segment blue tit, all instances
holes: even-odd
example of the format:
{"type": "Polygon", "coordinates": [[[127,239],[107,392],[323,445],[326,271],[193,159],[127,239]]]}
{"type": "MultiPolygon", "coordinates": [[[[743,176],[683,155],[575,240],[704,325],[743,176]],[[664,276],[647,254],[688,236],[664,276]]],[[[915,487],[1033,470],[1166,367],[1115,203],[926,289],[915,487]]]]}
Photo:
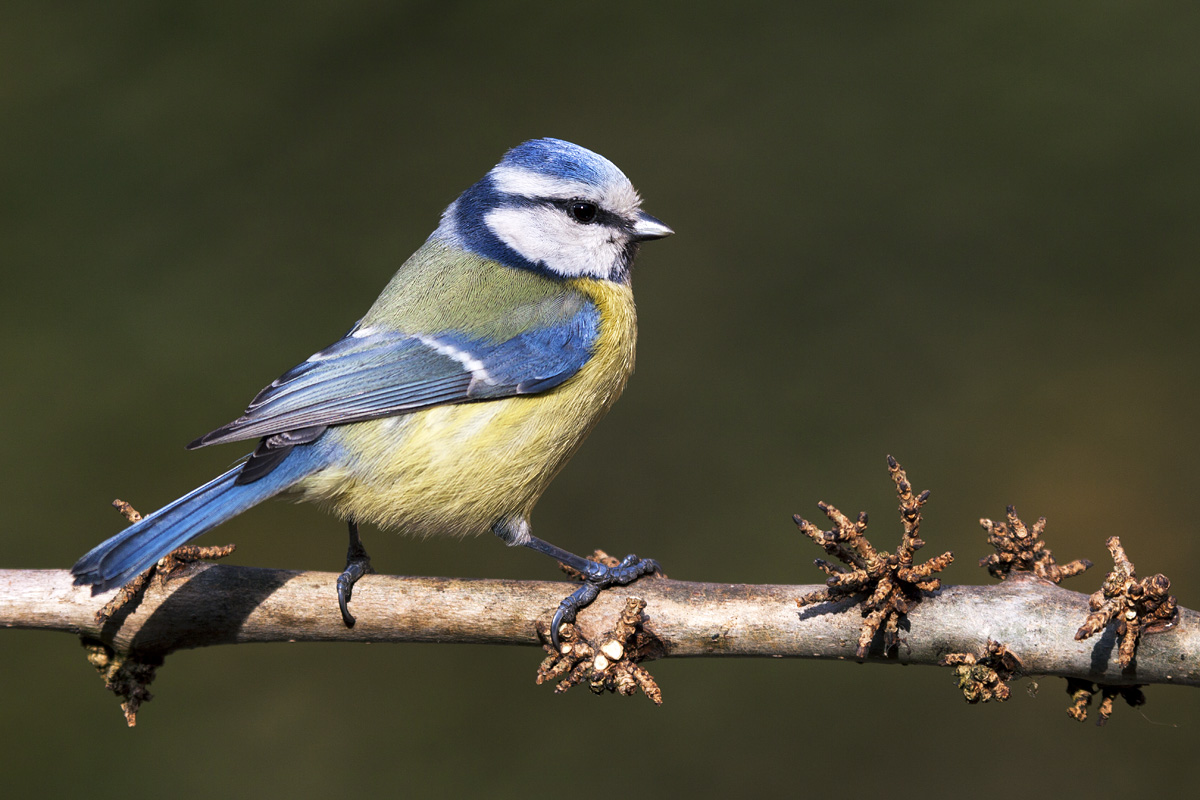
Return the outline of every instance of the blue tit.
{"type": "Polygon", "coordinates": [[[618,567],[603,567],[532,536],[529,516],[540,495],[624,389],[634,364],[637,323],[629,273],[640,242],[669,236],[673,230],[640,209],[640,198],[625,175],[610,160],[576,145],[549,137],[519,144],[443,212],[438,228],[397,272],[363,318],[344,337],[293,367],[261,391],[239,418],[193,441],[188,448],[255,439],[256,449],[231,470],[169,504],[92,549],[71,568],[76,582],[98,593],[128,582],[174,549],[261,502],[277,495],[321,504],[349,522],[350,544],[346,567],[336,586],[344,623],[355,623],[347,607],[355,581],[371,568],[356,527],[361,522],[415,534],[475,535],[489,530],[508,543],[542,552],[583,573],[585,585],[561,603],[552,623],[552,636],[606,586],[623,585],[658,569],[655,561],[629,556],[618,567]]]}

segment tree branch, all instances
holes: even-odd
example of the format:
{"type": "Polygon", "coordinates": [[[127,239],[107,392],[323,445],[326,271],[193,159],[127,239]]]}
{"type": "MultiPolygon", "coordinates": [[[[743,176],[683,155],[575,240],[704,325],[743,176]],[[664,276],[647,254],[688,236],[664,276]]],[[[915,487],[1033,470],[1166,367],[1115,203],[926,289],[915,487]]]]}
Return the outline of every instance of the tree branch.
{"type": "MultiPolygon", "coordinates": [[[[359,622],[353,629],[343,626],[334,597],[335,573],[283,571],[201,563],[148,587],[145,594],[102,624],[94,615],[112,593],[92,597],[88,589],[75,586],[65,570],[0,570],[0,626],[69,632],[100,641],[117,652],[158,659],[176,650],[223,644],[296,641],[438,642],[539,645],[538,621],[544,624],[572,586],[561,583],[367,575],[356,586],[352,605],[359,622]]],[[[1143,637],[1131,668],[1118,665],[1116,623],[1086,642],[1073,637],[1089,613],[1088,598],[1028,574],[1016,574],[992,586],[947,586],[926,597],[908,612],[897,647],[886,657],[880,633],[863,660],[870,662],[937,665],[949,653],[985,653],[989,639],[1004,645],[1020,662],[1020,674],[1070,677],[1113,686],[1161,683],[1200,686],[1200,614],[1180,607],[1178,622],[1167,631],[1143,637]]],[[[863,618],[855,598],[798,608],[796,600],[823,587],[699,583],[650,578],[626,588],[608,591],[579,615],[578,626],[584,638],[598,637],[611,628],[629,595],[646,600],[644,632],[655,640],[654,657],[745,656],[854,660],[863,618]]]]}

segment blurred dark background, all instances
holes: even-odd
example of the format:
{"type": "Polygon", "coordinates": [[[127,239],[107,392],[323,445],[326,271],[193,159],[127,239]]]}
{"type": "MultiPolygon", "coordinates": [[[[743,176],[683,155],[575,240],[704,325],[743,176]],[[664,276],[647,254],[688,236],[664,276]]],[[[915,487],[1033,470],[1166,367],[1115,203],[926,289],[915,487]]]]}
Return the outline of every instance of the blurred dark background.
{"type": "MultiPolygon", "coordinates": [[[[541,3],[8,3],[0,11],[0,411],[5,508],[0,567],[62,568],[121,526],[112,497],[149,511],[215,474],[242,453],[235,447],[184,453],[182,444],[233,417],[266,381],[343,333],[435,225],[442,208],[522,139],[550,135],[575,141],[615,160],[677,237],[645,247],[634,277],[642,328],[637,373],[623,399],[549,491],[534,517],[537,532],[565,548],[654,555],[676,579],[766,583],[817,583],[813,548],[789,521],[822,500],[871,513],[875,540],[891,548],[900,534],[884,455],[896,454],[917,486],[934,490],[923,530],[932,552],[955,550],[948,583],[987,583],[975,561],[989,551],[976,521],[1014,503],[1025,518],[1049,517],[1048,540],[1062,558],[1089,557],[1100,566],[1065,586],[1090,593],[1110,563],[1103,542],[1118,533],[1142,573],[1167,572],[1182,605],[1200,606],[1195,484],[1200,198],[1200,7],[1116,3],[910,4],[541,3]]],[[[240,646],[173,655],[132,732],[70,636],[13,630],[3,634],[0,775],[13,795],[117,797],[138,784],[167,786],[172,797],[485,794],[499,798],[563,792],[583,781],[702,796],[745,790],[907,796],[937,789],[987,797],[1187,792],[1200,736],[1200,693],[1152,686],[1144,710],[1121,707],[1105,729],[1068,720],[1062,680],[1021,683],[1005,706],[966,707],[946,670],[771,660],[674,660],[653,665],[667,704],[534,686],[535,650],[455,646],[240,646]]],[[[312,507],[270,503],[203,540],[238,542],[237,564],[335,570],[344,555],[343,525],[312,507]]],[[[389,573],[554,579],[553,564],[493,540],[420,541],[365,530],[377,567],[389,573]]]]}

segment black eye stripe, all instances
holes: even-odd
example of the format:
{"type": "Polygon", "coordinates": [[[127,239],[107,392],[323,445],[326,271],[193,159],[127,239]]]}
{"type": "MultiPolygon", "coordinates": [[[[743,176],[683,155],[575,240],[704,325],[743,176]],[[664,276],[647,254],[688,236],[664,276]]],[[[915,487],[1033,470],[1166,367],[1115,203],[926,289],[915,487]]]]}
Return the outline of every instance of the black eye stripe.
{"type": "Polygon", "coordinates": [[[628,229],[632,224],[616,214],[606,210],[594,202],[583,198],[560,199],[554,198],[537,198],[509,195],[504,198],[502,203],[496,204],[511,207],[552,207],[561,211],[570,219],[578,225],[570,210],[572,204],[579,203],[588,203],[597,207],[595,216],[588,225],[600,225],[611,228],[620,229],[628,229]]]}
{"type": "Polygon", "coordinates": [[[610,227],[623,227],[624,223],[617,215],[607,211],[592,201],[581,198],[574,198],[566,200],[553,199],[544,201],[562,210],[573,220],[581,224],[603,225],[610,227]],[[582,204],[595,210],[592,216],[586,220],[582,219],[573,212],[573,208],[582,204]]]}

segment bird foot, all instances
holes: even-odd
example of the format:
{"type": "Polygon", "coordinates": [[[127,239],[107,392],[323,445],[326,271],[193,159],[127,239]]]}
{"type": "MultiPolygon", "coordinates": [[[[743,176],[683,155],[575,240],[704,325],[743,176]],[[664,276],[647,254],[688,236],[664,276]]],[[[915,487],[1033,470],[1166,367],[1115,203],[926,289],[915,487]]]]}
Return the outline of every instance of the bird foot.
{"type": "Polygon", "coordinates": [[[349,611],[348,605],[352,597],[354,584],[364,575],[375,572],[371,566],[369,557],[364,554],[364,558],[348,560],[344,571],[339,575],[336,584],[339,607],[344,624],[349,628],[355,627],[356,619],[349,611]]]}
{"type": "Polygon", "coordinates": [[[581,571],[584,585],[562,600],[551,622],[550,631],[552,646],[556,649],[562,649],[558,631],[564,623],[574,622],[577,612],[589,605],[596,599],[601,591],[616,586],[625,586],[646,575],[658,573],[660,568],[657,562],[651,559],[642,559],[631,553],[615,565],[608,565],[594,561],[588,561],[586,569],[581,571]]]}
{"type": "Polygon", "coordinates": [[[347,628],[353,628],[357,619],[349,612],[348,605],[353,595],[353,587],[362,576],[366,574],[374,573],[370,558],[365,549],[359,536],[356,523],[350,522],[349,528],[350,538],[345,569],[339,576],[336,583],[337,594],[340,612],[344,623],[347,628]]]}

